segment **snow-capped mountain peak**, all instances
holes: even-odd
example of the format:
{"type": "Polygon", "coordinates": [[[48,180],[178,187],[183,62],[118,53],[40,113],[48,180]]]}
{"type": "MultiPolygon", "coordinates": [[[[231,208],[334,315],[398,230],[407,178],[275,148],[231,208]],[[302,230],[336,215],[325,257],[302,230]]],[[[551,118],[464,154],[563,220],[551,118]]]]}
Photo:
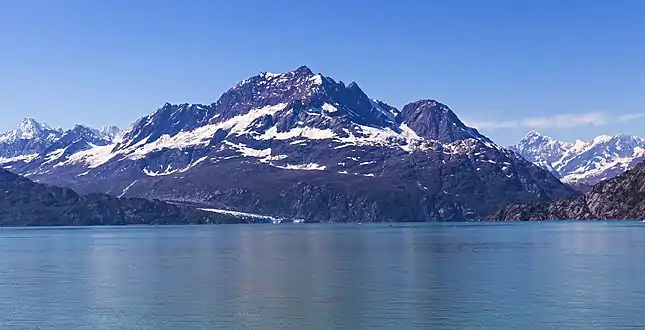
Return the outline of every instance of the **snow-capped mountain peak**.
{"type": "Polygon", "coordinates": [[[549,137],[541,134],[534,130],[530,130],[524,137],[520,142],[524,144],[524,145],[529,144],[551,143],[552,144],[556,143],[558,142],[549,137]]]}
{"type": "Polygon", "coordinates": [[[119,127],[115,126],[104,126],[99,130],[99,134],[105,139],[111,141],[117,141],[121,139],[123,134],[123,132],[119,127]]]}
{"type": "Polygon", "coordinates": [[[542,135],[538,132],[534,130],[531,130],[527,132],[524,138],[524,140],[531,140],[543,138],[549,138],[547,137],[542,135]]]}
{"type": "Polygon", "coordinates": [[[45,123],[41,123],[33,119],[34,118],[26,117],[21,123],[16,131],[20,134],[20,138],[29,139],[33,138],[43,131],[48,130],[54,130],[50,126],[45,123]]]}
{"type": "Polygon", "coordinates": [[[474,138],[490,145],[495,145],[475,129],[465,126],[447,106],[434,100],[423,100],[407,104],[401,111],[381,101],[369,98],[355,81],[348,85],[313,71],[304,65],[295,70],[283,73],[262,73],[244,80],[226,91],[215,103],[208,105],[188,104],[174,105],[167,103],[149,116],[143,118],[127,132],[117,149],[123,152],[143,143],[156,145],[155,150],[165,147],[212,144],[241,137],[245,139],[264,140],[299,136],[319,139],[323,137],[341,140],[347,139],[364,143],[397,144],[408,150],[422,141],[436,143],[447,143],[474,138]]]}
{"type": "MultiPolygon", "coordinates": [[[[279,132],[305,127],[323,130],[338,130],[352,123],[363,126],[386,128],[395,131],[399,131],[396,117],[400,114],[397,109],[382,102],[370,99],[355,82],[347,86],[319,73],[315,73],[305,65],[294,70],[280,74],[264,72],[244,80],[223,93],[217,101],[209,105],[189,104],[174,105],[167,103],[152,114],[140,120],[124,137],[124,144],[118,148],[125,149],[143,141],[153,142],[165,135],[174,136],[182,132],[189,132],[204,126],[218,127],[230,133],[230,126],[242,118],[255,126],[255,133],[261,134],[272,125],[279,132]],[[266,108],[268,112],[258,111],[266,108]],[[282,110],[275,110],[283,105],[282,110]]],[[[239,123],[233,126],[238,127],[239,123]]]]}
{"type": "Polygon", "coordinates": [[[588,141],[577,140],[573,142],[558,141],[531,130],[520,142],[510,148],[526,159],[550,171],[565,182],[576,184],[581,183],[587,185],[591,185],[618,175],[629,169],[642,160],[645,155],[645,140],[639,137],[625,134],[620,134],[613,136],[605,134],[596,137],[588,141]]]}
{"type": "Polygon", "coordinates": [[[9,158],[21,156],[34,155],[44,151],[50,144],[61,136],[62,130],[52,128],[47,124],[39,122],[32,118],[27,117],[16,128],[6,133],[0,134],[0,158],[9,158]]]}
{"type": "Polygon", "coordinates": [[[6,133],[0,135],[0,142],[12,141],[22,139],[26,140],[35,139],[52,139],[51,133],[61,132],[59,130],[55,130],[45,123],[39,122],[32,118],[26,117],[15,129],[6,133]]]}
{"type": "Polygon", "coordinates": [[[321,74],[314,74],[312,70],[305,66],[301,66],[295,70],[279,74],[263,72],[258,75],[248,78],[237,84],[225,92],[221,96],[214,106],[220,109],[219,114],[220,119],[227,119],[239,114],[243,114],[250,109],[297,101],[315,97],[318,94],[334,88],[335,82],[331,79],[326,77],[321,74]],[[225,111],[232,107],[236,108],[234,112],[225,111]]]}

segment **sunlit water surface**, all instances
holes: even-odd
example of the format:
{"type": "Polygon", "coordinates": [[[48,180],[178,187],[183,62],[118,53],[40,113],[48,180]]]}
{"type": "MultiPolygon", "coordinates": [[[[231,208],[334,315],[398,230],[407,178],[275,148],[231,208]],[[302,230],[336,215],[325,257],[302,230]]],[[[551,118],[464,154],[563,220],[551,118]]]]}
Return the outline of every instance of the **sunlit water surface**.
{"type": "Polygon", "coordinates": [[[344,225],[233,225],[211,226],[26,229],[0,229],[0,328],[41,329],[387,329],[618,329],[640,328],[645,324],[645,222],[565,222],[559,223],[344,225]]]}

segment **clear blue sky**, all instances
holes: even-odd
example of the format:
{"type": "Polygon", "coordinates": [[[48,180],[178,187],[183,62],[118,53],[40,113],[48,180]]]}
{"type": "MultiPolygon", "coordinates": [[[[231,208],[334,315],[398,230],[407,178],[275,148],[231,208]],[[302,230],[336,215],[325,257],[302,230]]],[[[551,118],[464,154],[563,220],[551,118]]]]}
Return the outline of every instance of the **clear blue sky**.
{"type": "Polygon", "coordinates": [[[480,126],[482,131],[503,145],[516,141],[532,127],[561,139],[587,138],[602,133],[624,132],[645,135],[645,75],[645,0],[443,0],[351,1],[145,0],[24,0],[3,2],[0,11],[0,100],[3,106],[0,131],[9,130],[27,115],[63,128],[78,123],[99,126],[110,124],[125,126],[167,102],[211,103],[236,82],[263,71],[282,72],[307,64],[313,70],[346,82],[356,80],[368,95],[399,107],[412,100],[433,98],[450,105],[462,119],[480,126]]]}

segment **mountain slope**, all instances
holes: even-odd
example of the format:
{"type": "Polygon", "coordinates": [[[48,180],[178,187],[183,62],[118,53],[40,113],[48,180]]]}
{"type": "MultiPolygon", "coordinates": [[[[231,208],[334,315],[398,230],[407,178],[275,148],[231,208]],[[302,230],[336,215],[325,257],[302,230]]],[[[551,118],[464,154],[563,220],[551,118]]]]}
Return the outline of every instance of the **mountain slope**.
{"type": "Polygon", "coordinates": [[[400,110],[367,96],[356,83],[345,84],[312,71],[304,66],[292,71],[280,74],[263,73],[245,80],[229,89],[215,102],[209,105],[187,104],[176,105],[166,104],[150,115],[140,119],[116,142],[83,150],[49,162],[46,155],[5,165],[35,180],[70,187],[84,193],[101,192],[119,196],[134,196],[200,204],[205,207],[322,221],[441,221],[474,219],[510,203],[543,200],[572,195],[573,191],[547,172],[494,143],[474,129],[464,125],[448,106],[433,100],[423,100],[407,104],[400,110]]]}
{"type": "Polygon", "coordinates": [[[574,185],[592,185],[601,181],[612,178],[633,167],[645,159],[645,140],[639,137],[621,134],[614,136],[601,135],[588,142],[578,140],[572,143],[557,141],[531,130],[520,142],[510,148],[526,159],[549,171],[564,182],[574,185]]]}
{"type": "Polygon", "coordinates": [[[237,223],[245,220],[235,217],[200,211],[192,208],[176,206],[159,201],[150,201],[143,199],[124,199],[102,194],[92,194],[84,196],[80,196],[70,189],[43,185],[36,183],[4,170],[0,169],[0,222],[0,226],[37,226],[82,225],[116,225],[139,224],[237,223]]]}
{"type": "Polygon", "coordinates": [[[490,216],[486,220],[501,221],[555,220],[638,220],[645,219],[645,164],[641,164],[616,177],[599,183],[584,195],[564,199],[560,199],[546,203],[516,204],[508,206],[490,216]]]}

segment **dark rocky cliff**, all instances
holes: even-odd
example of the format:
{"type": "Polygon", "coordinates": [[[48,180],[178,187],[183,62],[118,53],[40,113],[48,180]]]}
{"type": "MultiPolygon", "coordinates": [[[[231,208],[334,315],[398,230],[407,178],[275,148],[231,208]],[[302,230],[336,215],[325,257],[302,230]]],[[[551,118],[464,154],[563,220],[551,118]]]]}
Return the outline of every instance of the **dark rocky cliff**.
{"type": "Polygon", "coordinates": [[[541,220],[640,220],[645,219],[645,164],[641,163],[634,168],[612,179],[599,183],[591,188],[587,193],[569,198],[542,203],[516,204],[510,205],[491,215],[485,220],[500,221],[541,220]]]}

